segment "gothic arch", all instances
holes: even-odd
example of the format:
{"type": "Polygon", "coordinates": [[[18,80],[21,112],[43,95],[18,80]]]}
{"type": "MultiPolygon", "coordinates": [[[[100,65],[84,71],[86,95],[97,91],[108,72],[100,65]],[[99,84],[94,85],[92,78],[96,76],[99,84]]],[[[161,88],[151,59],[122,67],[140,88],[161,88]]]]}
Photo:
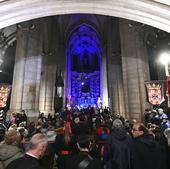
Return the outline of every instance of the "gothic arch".
{"type": "Polygon", "coordinates": [[[67,42],[67,84],[68,82],[67,89],[67,98],[71,99],[75,103],[78,105],[86,105],[97,104],[97,99],[102,96],[102,70],[102,51],[100,37],[97,32],[91,25],[82,23],[84,24],[79,25],[71,31],[68,37],[67,42]],[[86,60],[85,62],[83,61],[86,60]],[[84,91],[82,90],[85,89],[84,91]]]}
{"type": "Polygon", "coordinates": [[[88,0],[82,1],[66,0],[58,1],[50,0],[46,1],[38,0],[26,0],[18,1],[20,0],[7,1],[5,0],[0,2],[0,28],[2,28],[21,22],[29,20],[43,17],[48,16],[65,14],[82,13],[86,13],[106,15],[124,18],[136,21],[156,27],[165,31],[170,32],[170,8],[169,4],[164,4],[165,2],[161,3],[154,0],[135,0],[131,1],[117,0],[98,0],[94,1],[88,0]]]}

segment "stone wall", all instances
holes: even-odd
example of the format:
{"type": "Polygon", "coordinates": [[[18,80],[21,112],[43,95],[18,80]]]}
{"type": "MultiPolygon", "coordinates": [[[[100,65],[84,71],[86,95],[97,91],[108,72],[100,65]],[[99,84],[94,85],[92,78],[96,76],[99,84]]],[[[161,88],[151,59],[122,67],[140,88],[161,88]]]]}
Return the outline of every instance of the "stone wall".
{"type": "Polygon", "coordinates": [[[131,21],[120,20],[120,32],[121,40],[122,60],[123,80],[124,92],[125,102],[125,106],[127,114],[129,114],[130,119],[136,119],[140,120],[143,119],[143,114],[148,105],[146,101],[145,89],[144,82],[149,79],[149,71],[148,58],[145,44],[142,38],[141,34],[140,29],[132,28],[129,26],[131,21]]]}

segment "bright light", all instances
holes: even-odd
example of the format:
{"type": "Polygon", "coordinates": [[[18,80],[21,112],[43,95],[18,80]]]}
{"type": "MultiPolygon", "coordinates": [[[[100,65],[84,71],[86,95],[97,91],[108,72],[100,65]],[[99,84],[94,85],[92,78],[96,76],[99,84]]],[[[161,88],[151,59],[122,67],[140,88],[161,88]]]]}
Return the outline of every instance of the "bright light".
{"type": "Polygon", "coordinates": [[[170,54],[166,53],[162,53],[164,54],[161,54],[160,58],[160,62],[165,65],[169,63],[170,61],[170,54]]]}
{"type": "Polygon", "coordinates": [[[0,70],[0,74],[2,71],[3,70],[0,70]]]}

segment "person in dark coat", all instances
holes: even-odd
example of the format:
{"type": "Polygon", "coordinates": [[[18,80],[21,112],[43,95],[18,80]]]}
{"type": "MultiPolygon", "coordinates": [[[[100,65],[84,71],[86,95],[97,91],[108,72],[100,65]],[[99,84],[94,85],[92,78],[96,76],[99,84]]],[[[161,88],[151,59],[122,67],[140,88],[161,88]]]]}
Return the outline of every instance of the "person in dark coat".
{"type": "Polygon", "coordinates": [[[75,155],[74,155],[67,160],[66,167],[65,169],[81,169],[79,168],[84,169],[104,169],[104,167],[102,161],[96,158],[92,158],[89,153],[91,148],[91,146],[90,137],[87,135],[82,135],[78,137],[78,141],[77,144],[79,151],[79,153],[75,155]]]}
{"type": "Polygon", "coordinates": [[[136,169],[167,169],[166,164],[166,156],[165,149],[155,141],[153,135],[149,134],[149,133],[146,127],[141,123],[137,123],[133,125],[132,130],[132,134],[134,138],[133,143],[132,149],[133,161],[133,168],[136,169]]]}
{"type": "Polygon", "coordinates": [[[103,159],[105,166],[106,169],[132,169],[131,156],[131,147],[132,139],[131,137],[126,131],[123,127],[121,120],[117,119],[116,118],[113,122],[112,126],[112,130],[111,134],[108,139],[104,146],[104,154],[103,159]]]}
{"type": "Polygon", "coordinates": [[[168,168],[169,169],[170,167],[170,128],[167,128],[164,132],[164,134],[165,138],[164,136],[165,140],[166,152],[167,169],[168,168]]]}
{"type": "Polygon", "coordinates": [[[75,136],[78,136],[84,134],[89,134],[90,131],[89,124],[85,119],[85,117],[82,113],[80,116],[81,117],[76,117],[74,120],[73,124],[72,125],[72,131],[75,136]]]}
{"type": "Polygon", "coordinates": [[[27,116],[24,109],[23,111],[22,109],[21,114],[21,122],[25,122],[27,125],[27,116]]]}
{"type": "Polygon", "coordinates": [[[47,137],[45,135],[38,133],[39,134],[35,134],[31,139],[28,146],[28,149],[25,155],[22,157],[16,160],[15,160],[9,164],[6,168],[7,169],[39,169],[44,169],[40,166],[39,161],[39,159],[44,155],[48,142],[47,137]]]}

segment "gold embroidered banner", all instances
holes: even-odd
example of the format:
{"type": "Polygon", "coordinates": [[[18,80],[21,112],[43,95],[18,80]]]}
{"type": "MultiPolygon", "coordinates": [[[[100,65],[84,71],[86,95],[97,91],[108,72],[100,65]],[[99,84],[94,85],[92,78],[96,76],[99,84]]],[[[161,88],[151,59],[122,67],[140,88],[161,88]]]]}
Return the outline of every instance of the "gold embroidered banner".
{"type": "Polygon", "coordinates": [[[11,90],[11,86],[9,85],[1,85],[0,83],[0,108],[4,108],[6,106],[8,98],[9,98],[9,95],[11,90]]]}

